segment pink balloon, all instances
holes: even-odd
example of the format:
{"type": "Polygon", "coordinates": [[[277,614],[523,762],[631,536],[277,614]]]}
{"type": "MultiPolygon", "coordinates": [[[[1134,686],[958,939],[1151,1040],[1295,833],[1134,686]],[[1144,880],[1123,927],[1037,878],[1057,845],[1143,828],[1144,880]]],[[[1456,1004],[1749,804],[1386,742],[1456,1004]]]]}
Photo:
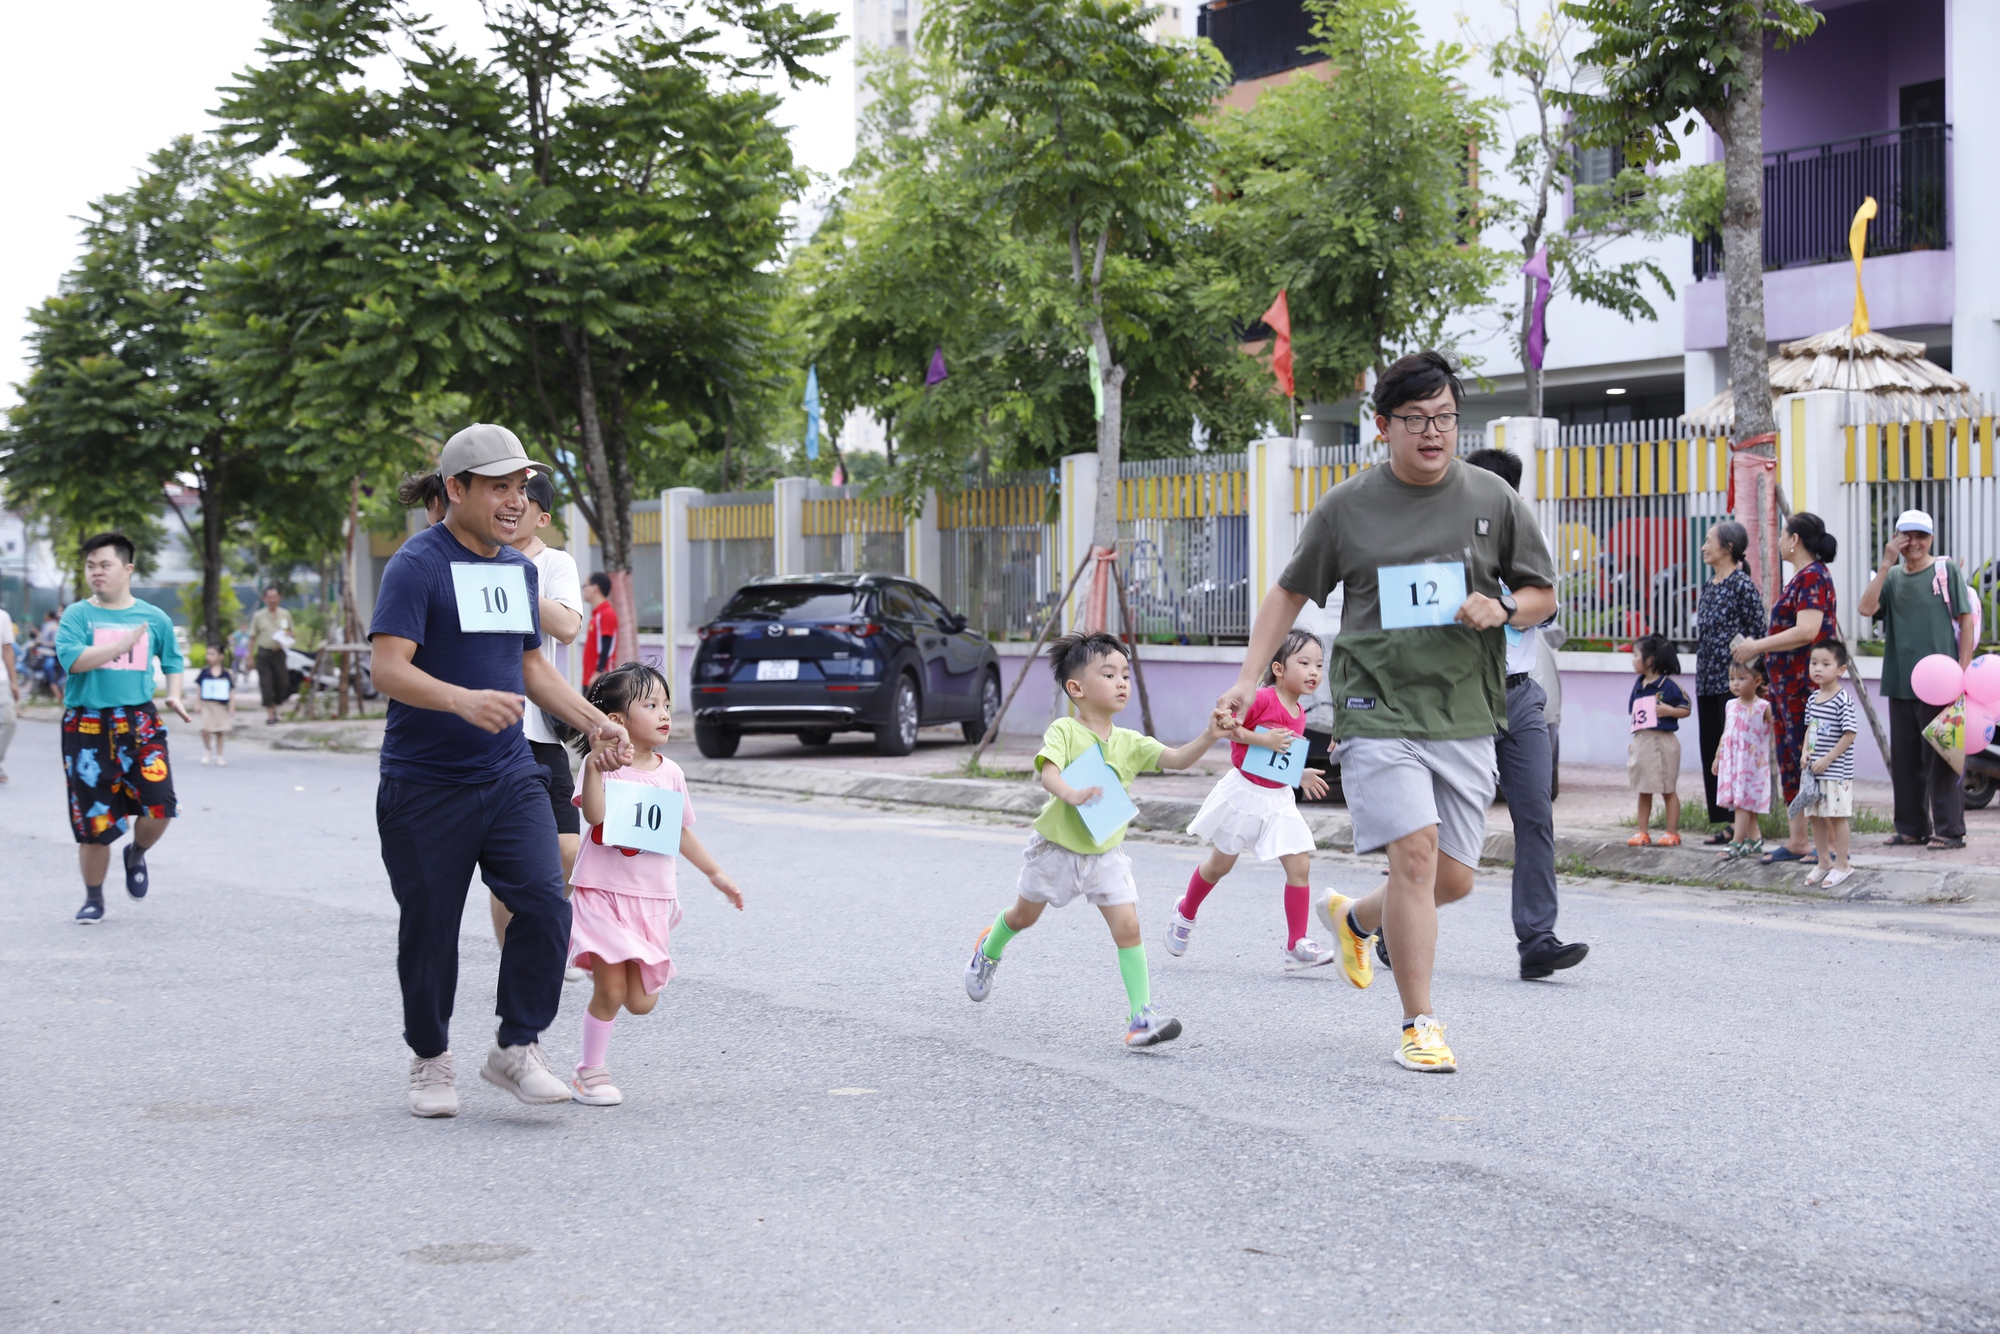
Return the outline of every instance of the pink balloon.
{"type": "Polygon", "coordinates": [[[2000,655],[1989,653],[1975,658],[1964,673],[1963,690],[1970,700],[1988,706],[2000,706],[2000,655]]]}
{"type": "Polygon", "coordinates": [[[1968,699],[1964,719],[1966,750],[1975,752],[1982,749],[1989,743],[1997,721],[1996,714],[1986,706],[1968,699]]]}
{"type": "Polygon", "coordinates": [[[1912,670],[1912,689],[1919,699],[1932,705],[1941,706],[1954,702],[1960,695],[1965,675],[1954,658],[1943,654],[1932,654],[1918,661],[1912,670]]]}

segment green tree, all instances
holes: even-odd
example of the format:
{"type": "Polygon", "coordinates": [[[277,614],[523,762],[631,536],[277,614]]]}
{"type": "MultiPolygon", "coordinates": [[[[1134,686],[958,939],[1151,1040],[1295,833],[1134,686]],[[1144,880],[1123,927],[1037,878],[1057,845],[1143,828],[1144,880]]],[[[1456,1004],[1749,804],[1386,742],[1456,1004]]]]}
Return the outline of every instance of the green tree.
{"type": "MultiPolygon", "coordinates": [[[[287,310],[285,353],[266,368],[285,421],[326,431],[346,449],[409,433],[409,421],[441,392],[464,393],[474,412],[517,428],[555,465],[598,536],[620,614],[620,657],[637,657],[630,560],[634,456],[677,425],[722,426],[772,382],[768,354],[783,206],[801,184],[763,78],[816,79],[803,63],[833,49],[831,14],[732,0],[697,6],[611,0],[520,0],[488,9],[491,58],[483,63],[440,43],[422,18],[396,0],[363,0],[339,6],[281,0],[263,62],[232,89],[224,114],[254,152],[284,151],[304,169],[296,182],[272,185],[264,224],[238,234],[246,283],[265,275],[287,310]],[[388,59],[401,76],[385,89],[363,78],[365,64],[388,59]]],[[[249,301],[231,335],[252,344],[266,325],[249,301]]]]}
{"type": "Polygon", "coordinates": [[[1762,83],[1765,40],[1785,45],[1812,34],[1823,17],[1800,0],[1564,0],[1563,13],[1584,23],[1593,40],[1577,59],[1595,69],[1601,81],[1600,91],[1557,91],[1551,101],[1572,111],[1579,142],[1622,147],[1629,161],[1641,164],[1679,160],[1675,123],[1687,134],[1704,121],[1724,143],[1724,197],[1721,215],[1730,374],[1738,439],[1753,438],[1776,430],[1770,400],[1762,279],[1762,83]]]}
{"type": "Polygon", "coordinates": [[[1400,0],[1310,0],[1316,51],[1329,57],[1328,77],[1305,76],[1263,92],[1252,108],[1217,117],[1216,190],[1201,212],[1212,233],[1212,279],[1205,301],[1217,312],[1246,322],[1265,309],[1280,289],[1287,290],[1299,394],[1325,401],[1349,397],[1360,375],[1417,346],[1448,347],[1450,318],[1485,303],[1504,261],[1477,240],[1486,205],[1471,171],[1476,150],[1492,140],[1492,104],[1468,95],[1458,76],[1470,53],[1455,42],[1425,48],[1409,5],[1400,0]]]}

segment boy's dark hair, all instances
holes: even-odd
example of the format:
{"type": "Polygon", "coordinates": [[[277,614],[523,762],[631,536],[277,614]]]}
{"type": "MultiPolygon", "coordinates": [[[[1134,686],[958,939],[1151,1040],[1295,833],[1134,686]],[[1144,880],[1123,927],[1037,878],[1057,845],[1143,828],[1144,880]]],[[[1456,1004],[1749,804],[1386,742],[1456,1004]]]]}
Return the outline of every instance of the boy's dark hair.
{"type": "Polygon", "coordinates": [[[1467,454],[1463,461],[1467,464],[1493,473],[1503,478],[1515,490],[1519,490],[1523,474],[1523,466],[1521,458],[1509,451],[1489,447],[1480,449],[1467,454]]]}
{"type": "Polygon", "coordinates": [[[427,508],[433,503],[442,503],[446,500],[443,479],[435,472],[407,476],[398,486],[397,495],[400,504],[410,508],[427,508]]]}
{"type": "Polygon", "coordinates": [[[1316,636],[1305,630],[1295,627],[1290,631],[1273,656],[1272,662],[1266,666],[1259,686],[1271,685],[1275,679],[1274,667],[1287,662],[1309,645],[1318,645],[1320,641],[1316,636]]]}
{"type": "Polygon", "coordinates": [[[1377,415],[1389,415],[1406,404],[1429,398],[1446,388],[1450,389],[1455,407],[1461,401],[1463,393],[1462,387],[1448,359],[1436,351],[1424,350],[1401,358],[1392,364],[1377,382],[1373,392],[1374,410],[1377,415]]]}
{"type": "Polygon", "coordinates": [[[117,551],[123,563],[130,565],[135,562],[136,548],[131,539],[119,531],[106,531],[87,537],[81,544],[81,558],[87,561],[94,551],[109,546],[117,551]]]}
{"type": "Polygon", "coordinates": [[[1830,638],[1813,644],[1809,652],[1824,650],[1832,656],[1838,666],[1844,668],[1850,665],[1850,657],[1845,643],[1838,638],[1830,638]]]}
{"type": "Polygon", "coordinates": [[[1634,644],[1634,650],[1641,658],[1657,674],[1665,676],[1678,675],[1682,670],[1672,641],[1661,635],[1655,634],[1643,637],[1634,644]]]}
{"type": "Polygon", "coordinates": [[[598,589],[600,593],[608,597],[611,592],[611,584],[607,572],[599,571],[589,575],[585,581],[598,589]]]}
{"type": "Polygon", "coordinates": [[[1124,656],[1127,650],[1117,637],[1105,631],[1075,631],[1057,637],[1049,643],[1047,655],[1059,689],[1066,693],[1066,684],[1080,675],[1097,659],[1114,653],[1124,656]]]}

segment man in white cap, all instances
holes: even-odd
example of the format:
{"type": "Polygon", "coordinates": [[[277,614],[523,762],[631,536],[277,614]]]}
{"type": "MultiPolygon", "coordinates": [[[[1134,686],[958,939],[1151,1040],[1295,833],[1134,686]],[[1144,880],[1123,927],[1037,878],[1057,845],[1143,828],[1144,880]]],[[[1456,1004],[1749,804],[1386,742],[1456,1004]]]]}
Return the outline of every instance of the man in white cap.
{"type": "Polygon", "coordinates": [[[1964,847],[1963,780],[1923,737],[1922,729],[1942,710],[1917,698],[1911,684],[1912,668],[1924,657],[1939,653],[1956,658],[1963,668],[1977,652],[1977,631],[1973,604],[1962,572],[1954,561],[1934,555],[1935,526],[1929,513],[1911,508],[1900,515],[1875,575],[1859,599],[1860,614],[1881,620],[1886,638],[1880,687],[1889,709],[1895,834],[1886,841],[1889,846],[1924,846],[1937,851],[1964,847]]]}
{"type": "Polygon", "coordinates": [[[438,459],[447,505],[445,520],[411,537],[386,566],[372,621],[373,680],[392,701],[381,754],[377,817],[383,857],[400,910],[398,962],[407,1042],[412,1049],[409,1106],[415,1116],[454,1116],[458,1109],[448,1031],[455,995],[461,918],[474,867],[511,915],[502,949],[495,1006],[501,1023],[481,1077],[531,1104],[568,1101],[571,1091],[546,1067],[538,1038],[559,1010],[570,921],[548,789],[521,727],[526,701],[611,745],[603,754],[621,763],[631,755],[625,732],[582,698],[540,653],[537,568],[511,546],[525,521],[532,464],[514,433],[497,425],[475,424],[450,437],[438,459]]]}

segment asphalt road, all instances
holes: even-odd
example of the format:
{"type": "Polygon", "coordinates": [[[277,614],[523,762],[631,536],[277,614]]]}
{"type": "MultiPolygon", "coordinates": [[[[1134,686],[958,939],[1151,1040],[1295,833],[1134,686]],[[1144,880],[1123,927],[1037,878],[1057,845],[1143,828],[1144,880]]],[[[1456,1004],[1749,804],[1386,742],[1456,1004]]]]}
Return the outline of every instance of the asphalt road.
{"type": "MultiPolygon", "coordinates": [[[[685,869],[677,978],[651,1017],[621,1019],[610,1058],[625,1106],[528,1108],[479,1081],[496,955],[476,892],[466,919],[457,1039],[463,1114],[453,1122],[408,1117],[393,962],[395,919],[374,843],[372,759],[238,750],[226,771],[196,766],[193,736],[176,734],[184,817],[153,857],[154,895],[136,906],[113,884],[107,923],[82,929],[51,725],[23,724],[0,793],[0,1026],[15,1074],[0,1085],[0,1328],[137,1330],[912,1329],[2000,1329],[1994,984],[2000,912],[1965,906],[1881,909],[1637,886],[1568,886],[1562,933],[1593,943],[1587,964],[1549,984],[1517,980],[1501,880],[1445,913],[1437,994],[1463,1073],[1417,1076],[1391,1063],[1398,1008],[1388,980],[1357,994],[1332,969],[1284,974],[1277,871],[1245,869],[1211,898],[1187,959],[1152,948],[1157,1002],[1187,1024],[1186,1038],[1149,1054],[1125,1051],[1116,961],[1102,920],[1083,904],[1052,914],[1012,945],[989,1003],[967,1002],[959,972],[977,929],[1009,898],[1023,830],[970,817],[696,793],[700,831],[750,895],[742,916],[685,869]]],[[[1134,840],[1149,941],[1156,941],[1197,849],[1134,840]]],[[[585,992],[572,986],[547,1044],[557,1066],[574,1059],[585,992]]],[[[1376,866],[1332,857],[1315,883],[1370,886],[1376,866]]]]}

